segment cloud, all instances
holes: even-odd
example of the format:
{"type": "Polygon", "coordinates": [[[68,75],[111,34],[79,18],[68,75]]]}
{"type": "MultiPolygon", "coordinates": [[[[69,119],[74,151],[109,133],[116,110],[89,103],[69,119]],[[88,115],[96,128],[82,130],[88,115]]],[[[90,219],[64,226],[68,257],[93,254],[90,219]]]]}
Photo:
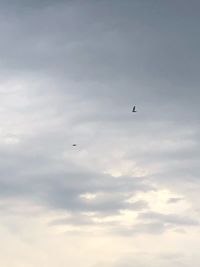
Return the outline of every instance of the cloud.
{"type": "Polygon", "coordinates": [[[199,259],[191,256],[199,245],[197,240],[199,223],[199,115],[200,111],[199,104],[199,1],[167,1],[163,3],[154,0],[146,1],[92,1],[15,1],[9,0],[0,2],[0,33],[1,37],[0,50],[0,120],[0,205],[2,224],[0,230],[2,245],[7,238],[18,247],[25,246],[27,258],[23,261],[19,249],[15,256],[18,260],[11,262],[8,256],[0,265],[16,267],[21,266],[56,265],[94,266],[104,254],[106,266],[169,266],[198,266],[199,259]],[[124,252],[143,251],[145,246],[144,261],[141,256],[120,258],[124,252]],[[38,236],[38,242],[31,244],[31,253],[25,244],[35,240],[34,236],[38,236]],[[179,250],[171,253],[171,239],[179,250]],[[32,247],[38,258],[31,261],[32,247]],[[66,259],[65,247],[68,247],[70,260],[66,259]],[[95,233],[99,237],[92,241],[89,236],[95,233]],[[54,242],[61,248],[62,253],[53,247],[54,242]],[[138,111],[135,115],[131,111],[134,104],[138,111]],[[47,258],[43,259],[40,251],[46,251],[47,258]],[[46,242],[53,239],[51,249],[46,242]],[[39,239],[42,232],[46,234],[43,240],[39,239]],[[150,255],[145,254],[150,250],[157,248],[150,255]],[[71,232],[69,244],[66,239],[71,232]],[[72,147],[72,143],[77,143],[77,148],[72,147]],[[74,244],[71,254],[70,243],[74,244]],[[89,234],[83,238],[82,233],[89,234]],[[22,246],[20,235],[24,241],[22,246]]]}
{"type": "Polygon", "coordinates": [[[198,226],[199,224],[198,220],[196,220],[187,216],[181,216],[174,214],[164,214],[153,212],[145,212],[138,215],[139,219],[143,219],[146,220],[162,222],[164,224],[168,224],[174,226],[198,226]]]}
{"type": "Polygon", "coordinates": [[[176,197],[171,197],[173,198],[169,198],[168,203],[172,203],[170,204],[176,203],[183,200],[182,198],[176,197]]]}

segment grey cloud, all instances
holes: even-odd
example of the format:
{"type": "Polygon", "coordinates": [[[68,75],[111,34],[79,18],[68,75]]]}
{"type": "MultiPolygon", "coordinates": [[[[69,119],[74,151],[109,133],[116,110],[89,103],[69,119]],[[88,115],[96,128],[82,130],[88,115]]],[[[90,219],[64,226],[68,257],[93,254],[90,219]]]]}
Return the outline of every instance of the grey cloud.
{"type": "Polygon", "coordinates": [[[170,198],[168,199],[168,203],[173,203],[171,204],[176,203],[183,200],[183,198],[175,197],[170,198]]]}
{"type": "MultiPolygon", "coordinates": [[[[85,208],[83,207],[79,207],[79,210],[71,210],[71,215],[60,219],[56,219],[50,222],[49,225],[57,226],[58,225],[71,225],[92,226],[97,225],[111,227],[115,229],[118,229],[119,225],[120,224],[113,219],[113,221],[95,221],[95,217],[96,218],[106,219],[107,217],[120,214],[120,211],[126,210],[133,211],[140,211],[148,208],[148,204],[144,201],[138,201],[134,203],[131,204],[123,203],[123,199],[119,202],[120,200],[115,197],[116,198],[112,198],[113,202],[108,202],[108,200],[103,201],[103,203],[100,203],[96,204],[94,200],[93,202],[95,203],[88,203],[85,208]],[[88,214],[84,214],[85,211],[88,214]]],[[[126,234],[125,228],[122,224],[119,229],[118,233],[121,233],[126,234]]],[[[103,197],[105,197],[104,194],[103,197]]]]}
{"type": "Polygon", "coordinates": [[[141,233],[145,234],[154,235],[158,235],[162,234],[167,230],[170,228],[168,227],[161,222],[142,222],[142,221],[139,223],[137,223],[129,227],[121,226],[120,228],[119,226],[113,227],[112,232],[119,235],[126,236],[136,236],[141,234],[141,233]]]}
{"type": "Polygon", "coordinates": [[[17,245],[16,256],[12,263],[4,256],[0,265],[9,265],[40,266],[45,264],[43,256],[47,255],[48,261],[45,265],[52,266],[59,256],[59,264],[76,265],[69,261],[77,258],[77,263],[84,266],[129,267],[162,267],[173,266],[180,267],[199,266],[197,234],[199,227],[199,158],[200,154],[199,139],[200,135],[199,118],[200,79],[199,72],[200,61],[199,52],[199,14],[200,2],[196,0],[170,0],[166,1],[148,0],[123,1],[119,0],[100,1],[80,0],[37,1],[14,0],[1,0],[0,5],[0,120],[0,185],[1,239],[17,245]],[[77,235],[73,241],[74,232],[61,237],[60,230],[69,228],[77,230],[77,235]],[[100,264],[93,261],[99,250],[107,250],[100,264]],[[23,263],[21,251],[24,239],[28,239],[27,253],[23,263]],[[61,248],[57,254],[56,241],[64,248],[70,243],[69,255],[61,248]],[[84,253],[77,250],[77,245],[85,244],[84,253]],[[176,210],[181,204],[186,204],[186,211],[176,210]],[[138,109],[136,115],[131,112],[133,104],[138,109]],[[163,202],[164,207],[162,212],[156,212],[163,202]],[[89,243],[96,234],[95,245],[89,243]],[[168,194],[162,200],[162,190],[168,194]],[[11,229],[9,236],[3,229],[11,229]],[[48,244],[48,240],[56,240],[52,244],[48,244]],[[77,143],[77,148],[72,147],[72,143],[77,143]],[[16,244],[16,231],[19,238],[16,244]],[[128,200],[136,198],[131,204],[128,200]],[[85,260],[78,262],[79,257],[85,260]],[[171,249],[171,239],[174,243],[171,249]]]}
{"type": "Polygon", "coordinates": [[[1,151],[1,165],[0,169],[1,177],[0,182],[1,186],[0,193],[1,197],[15,197],[32,199],[39,204],[57,209],[64,209],[72,211],[80,210],[81,211],[91,211],[111,213],[116,212],[121,209],[142,209],[148,206],[145,202],[138,202],[131,204],[125,202],[128,196],[139,191],[148,191],[154,189],[145,182],[136,178],[126,177],[114,178],[108,175],[97,173],[82,169],[70,162],[65,161],[58,157],[60,150],[59,146],[57,153],[53,145],[54,156],[47,156],[46,153],[51,147],[47,144],[48,147],[46,152],[44,142],[43,149],[38,150],[36,146],[32,147],[32,151],[26,151],[26,146],[22,149],[10,152],[6,151],[1,151]],[[86,193],[100,193],[100,197],[91,201],[86,201],[79,196],[86,193]]]}
{"type": "Polygon", "coordinates": [[[154,212],[145,212],[139,214],[138,218],[141,219],[153,221],[157,221],[162,223],[165,224],[165,223],[168,224],[176,226],[198,226],[199,224],[198,220],[188,217],[175,214],[165,214],[154,212]]]}
{"type": "MultiPolygon", "coordinates": [[[[139,210],[147,207],[147,203],[128,204],[124,195],[141,191],[147,192],[154,189],[153,182],[157,187],[161,184],[176,191],[182,191],[187,199],[187,180],[194,184],[190,192],[199,184],[199,171],[198,167],[199,147],[198,143],[199,133],[199,61],[198,12],[199,2],[193,1],[189,4],[185,1],[168,1],[162,4],[157,1],[128,1],[122,4],[122,1],[111,1],[109,5],[107,1],[84,1],[42,1],[32,1],[28,4],[23,1],[9,1],[10,5],[4,1],[1,5],[1,15],[0,32],[2,41],[0,46],[2,91],[5,91],[3,80],[14,79],[20,84],[26,81],[24,92],[17,92],[15,97],[7,96],[1,116],[6,122],[3,127],[10,133],[22,128],[21,141],[15,148],[2,145],[0,163],[1,185],[0,194],[2,198],[14,196],[33,200],[52,209],[66,209],[72,211],[94,211],[104,214],[117,212],[121,209],[139,210]],[[116,163],[117,152],[121,155],[121,160],[128,160],[144,171],[150,172],[144,181],[124,176],[116,178],[103,174],[105,163],[97,164],[104,159],[116,163]],[[87,192],[92,193],[103,192],[102,199],[91,204],[82,200],[79,196],[87,192]],[[82,152],[88,155],[89,164],[91,169],[81,166],[84,156],[80,157],[82,152]],[[71,151],[71,143],[79,141],[77,155],[71,151]],[[132,104],[136,104],[139,112],[134,117],[131,112],[132,104]],[[153,165],[157,167],[153,174],[149,171],[153,165]],[[21,102],[24,93],[28,103],[21,102]],[[62,159],[64,154],[68,156],[67,160],[62,159]]],[[[164,222],[176,225],[195,225],[195,221],[169,215],[162,215],[151,213],[154,222],[136,226],[137,231],[162,231],[164,222]]],[[[148,215],[143,214],[138,217],[146,221],[148,215]]]]}
{"type": "MultiPolygon", "coordinates": [[[[40,9],[28,9],[29,16],[24,12],[24,16],[18,16],[17,23],[13,24],[11,19],[11,33],[17,33],[22,36],[17,40],[14,55],[12,53],[12,60],[19,61],[20,54],[23,53],[24,67],[36,66],[42,68],[43,65],[45,69],[53,69],[54,73],[65,71],[65,75],[67,75],[73,79],[101,79],[113,79],[117,73],[126,78],[131,75],[137,79],[139,77],[141,85],[144,80],[142,77],[144,73],[147,79],[154,85],[153,79],[157,76],[155,80],[161,79],[177,80],[177,75],[183,77],[185,73],[188,79],[192,74],[191,80],[198,79],[198,75],[194,71],[193,63],[195,59],[189,55],[194,55],[195,48],[191,52],[188,37],[185,33],[185,29],[186,25],[178,23],[177,16],[181,21],[185,16],[184,11],[180,7],[180,12],[175,14],[171,6],[171,1],[165,10],[162,5],[156,3],[155,5],[142,2],[127,3],[123,5],[118,1],[113,5],[109,5],[103,1],[100,5],[97,1],[92,3],[75,1],[73,4],[69,2],[48,7],[40,9]],[[137,12],[143,10],[147,16],[140,17],[137,12]],[[177,66],[174,66],[174,55],[177,59],[176,62],[177,66]],[[161,21],[160,13],[166,16],[161,21]],[[102,22],[102,16],[104,16],[104,22],[102,22]],[[156,22],[160,19],[160,25],[156,22]],[[176,69],[176,76],[173,74],[176,69]],[[183,64],[186,60],[188,64],[183,64]],[[54,20],[51,19],[54,14],[54,20]],[[69,46],[73,43],[73,47],[69,46]],[[191,71],[192,66],[193,74],[191,71]]],[[[195,27],[192,31],[192,27],[197,18],[189,13],[187,18],[191,29],[189,32],[193,38],[197,39],[195,33],[195,27]]],[[[124,94],[128,97],[132,91],[132,96],[139,93],[138,89],[127,89],[124,94]]],[[[183,97],[181,93],[183,89],[173,88],[175,96],[183,97]]],[[[160,89],[165,97],[170,95],[168,89],[172,92],[169,87],[160,89]]],[[[13,34],[9,37],[13,40],[17,36],[13,34]]],[[[182,92],[187,95],[187,88],[182,92]]],[[[151,90],[155,98],[154,89],[151,90]]],[[[14,15],[18,15],[17,11],[14,15]]]]}

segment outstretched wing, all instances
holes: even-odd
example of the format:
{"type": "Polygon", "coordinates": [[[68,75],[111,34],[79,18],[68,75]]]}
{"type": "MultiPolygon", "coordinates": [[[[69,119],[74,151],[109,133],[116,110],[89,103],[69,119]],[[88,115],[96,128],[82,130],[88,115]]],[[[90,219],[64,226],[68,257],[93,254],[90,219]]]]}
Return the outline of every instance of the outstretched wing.
{"type": "Polygon", "coordinates": [[[135,112],[135,108],[136,108],[134,105],[132,112],[135,112]]]}

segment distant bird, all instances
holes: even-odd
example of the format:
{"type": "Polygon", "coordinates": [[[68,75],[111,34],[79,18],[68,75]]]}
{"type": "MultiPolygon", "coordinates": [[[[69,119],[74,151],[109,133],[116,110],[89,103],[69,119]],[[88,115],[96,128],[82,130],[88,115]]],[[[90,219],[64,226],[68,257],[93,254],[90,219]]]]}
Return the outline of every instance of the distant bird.
{"type": "Polygon", "coordinates": [[[73,144],[72,146],[77,146],[77,144],[73,144]]]}
{"type": "Polygon", "coordinates": [[[136,109],[136,107],[134,105],[132,112],[137,112],[136,109]]]}

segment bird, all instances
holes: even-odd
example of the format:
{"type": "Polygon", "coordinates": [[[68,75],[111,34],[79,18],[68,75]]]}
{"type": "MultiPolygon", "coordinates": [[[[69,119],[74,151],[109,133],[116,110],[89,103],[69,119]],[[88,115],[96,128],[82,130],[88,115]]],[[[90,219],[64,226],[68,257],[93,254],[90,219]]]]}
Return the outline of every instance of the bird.
{"type": "Polygon", "coordinates": [[[73,144],[72,146],[77,146],[77,144],[73,144]]]}
{"type": "Polygon", "coordinates": [[[137,108],[134,106],[132,112],[137,112],[135,109],[137,108]]]}

